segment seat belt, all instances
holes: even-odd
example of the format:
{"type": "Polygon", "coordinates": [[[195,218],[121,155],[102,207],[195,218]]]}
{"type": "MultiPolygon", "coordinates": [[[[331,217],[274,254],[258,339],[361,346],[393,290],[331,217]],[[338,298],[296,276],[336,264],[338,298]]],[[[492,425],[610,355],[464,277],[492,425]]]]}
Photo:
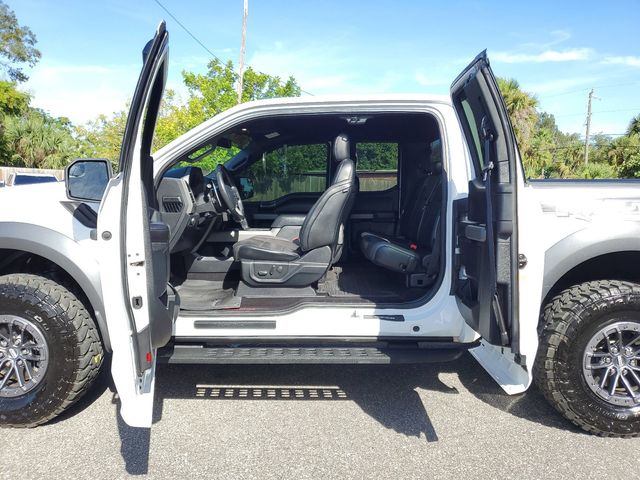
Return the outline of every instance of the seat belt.
{"type": "Polygon", "coordinates": [[[439,262],[442,244],[441,237],[441,214],[439,213],[436,219],[436,223],[434,227],[434,231],[432,235],[433,241],[433,249],[430,255],[426,256],[423,260],[423,267],[425,268],[427,277],[430,278],[434,277],[438,273],[439,267],[439,262]],[[427,261],[425,266],[424,264],[426,259],[427,261]]]}

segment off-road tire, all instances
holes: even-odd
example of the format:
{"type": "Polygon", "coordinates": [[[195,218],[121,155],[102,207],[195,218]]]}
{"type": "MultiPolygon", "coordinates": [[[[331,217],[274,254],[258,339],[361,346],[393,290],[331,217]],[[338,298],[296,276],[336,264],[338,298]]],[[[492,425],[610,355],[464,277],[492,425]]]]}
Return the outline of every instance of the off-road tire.
{"type": "Polygon", "coordinates": [[[640,323],[640,285],[623,281],[604,280],[584,283],[567,289],[555,296],[543,309],[540,327],[540,343],[534,367],[534,380],[546,398],[562,415],[587,432],[606,437],[640,437],[640,406],[628,407],[614,405],[597,396],[587,385],[582,366],[584,352],[590,338],[599,330],[621,317],[633,318],[640,323]]]}
{"type": "Polygon", "coordinates": [[[32,390],[20,396],[10,398],[0,397],[0,427],[34,427],[48,422],[66,410],[87,392],[98,375],[103,361],[103,347],[94,320],[85,306],[71,290],[48,278],[31,274],[11,274],[0,277],[0,315],[16,315],[32,322],[40,329],[47,343],[49,356],[47,369],[40,383],[32,390]]]}

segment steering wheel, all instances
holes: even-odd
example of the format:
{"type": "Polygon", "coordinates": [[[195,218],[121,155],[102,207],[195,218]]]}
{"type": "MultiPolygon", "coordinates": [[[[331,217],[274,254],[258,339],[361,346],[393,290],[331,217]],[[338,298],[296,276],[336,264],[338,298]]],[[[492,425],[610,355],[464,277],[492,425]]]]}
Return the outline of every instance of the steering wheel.
{"type": "Polygon", "coordinates": [[[244,230],[249,228],[244,211],[244,207],[238,190],[234,183],[234,182],[227,169],[220,163],[216,168],[217,187],[221,197],[233,219],[239,223],[244,230]]]}

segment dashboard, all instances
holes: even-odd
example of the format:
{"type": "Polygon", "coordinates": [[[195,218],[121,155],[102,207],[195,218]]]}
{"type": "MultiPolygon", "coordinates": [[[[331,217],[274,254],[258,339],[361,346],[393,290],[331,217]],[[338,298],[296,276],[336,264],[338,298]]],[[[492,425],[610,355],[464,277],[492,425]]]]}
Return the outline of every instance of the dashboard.
{"type": "Polygon", "coordinates": [[[163,221],[170,227],[170,249],[171,253],[196,250],[210,232],[217,220],[221,220],[221,214],[226,210],[220,201],[214,180],[205,176],[200,168],[192,166],[186,166],[172,169],[166,172],[157,189],[157,202],[163,221]]]}

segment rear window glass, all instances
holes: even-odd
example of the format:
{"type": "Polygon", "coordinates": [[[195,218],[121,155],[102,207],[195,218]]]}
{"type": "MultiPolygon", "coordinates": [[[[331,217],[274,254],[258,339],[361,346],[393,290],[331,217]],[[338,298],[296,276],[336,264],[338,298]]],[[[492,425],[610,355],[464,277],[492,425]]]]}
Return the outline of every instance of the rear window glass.
{"type": "Polygon", "coordinates": [[[377,142],[367,142],[356,144],[357,164],[356,172],[359,179],[360,187],[360,191],[382,191],[387,190],[397,185],[398,169],[399,147],[397,143],[377,142]]]}

